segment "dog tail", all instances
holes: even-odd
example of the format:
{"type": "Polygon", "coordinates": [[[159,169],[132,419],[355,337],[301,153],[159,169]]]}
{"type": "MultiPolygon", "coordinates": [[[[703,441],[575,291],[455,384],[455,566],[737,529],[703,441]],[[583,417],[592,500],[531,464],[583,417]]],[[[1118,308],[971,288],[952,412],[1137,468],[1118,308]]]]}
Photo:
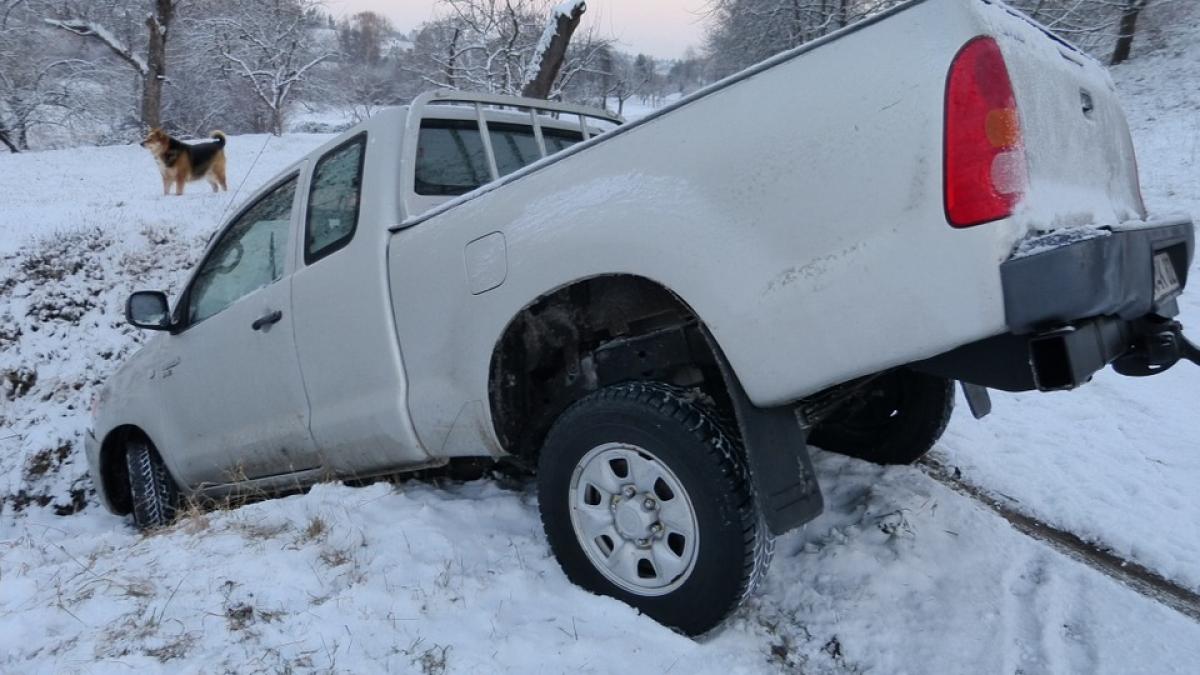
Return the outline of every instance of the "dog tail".
{"type": "Polygon", "coordinates": [[[224,147],[226,143],[227,138],[224,132],[217,130],[218,131],[213,131],[210,135],[211,138],[215,139],[220,147],[224,147]]]}

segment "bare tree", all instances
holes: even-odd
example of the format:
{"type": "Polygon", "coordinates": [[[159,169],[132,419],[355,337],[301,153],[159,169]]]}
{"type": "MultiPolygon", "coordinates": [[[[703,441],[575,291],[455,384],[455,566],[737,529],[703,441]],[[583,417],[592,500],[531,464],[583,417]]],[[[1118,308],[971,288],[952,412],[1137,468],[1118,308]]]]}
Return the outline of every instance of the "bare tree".
{"type": "MultiPolygon", "coordinates": [[[[1110,65],[1117,65],[1130,57],[1137,32],[1139,19],[1147,7],[1153,3],[1156,8],[1176,4],[1179,0],[1122,0],[1010,0],[1014,5],[1059,35],[1099,58],[1107,60],[1110,65]]],[[[1194,0],[1183,0],[1184,4],[1194,0]]]]}
{"type": "Polygon", "coordinates": [[[710,29],[707,39],[707,48],[717,77],[723,77],[779,53],[820,37],[898,4],[901,0],[713,0],[709,12],[710,29]]]}
{"type": "Polygon", "coordinates": [[[144,23],[147,30],[145,48],[140,50],[121,38],[109,27],[92,16],[94,9],[69,3],[59,7],[58,15],[44,19],[47,24],[82,37],[93,39],[102,44],[123,63],[136,71],[141,81],[141,101],[140,112],[142,125],[149,127],[160,127],[164,84],[167,80],[167,44],[176,10],[189,0],[150,0],[128,3],[105,3],[108,9],[118,8],[130,12],[148,9],[144,23]]]}
{"type": "Polygon", "coordinates": [[[416,35],[413,61],[409,67],[420,76],[427,85],[520,95],[541,74],[556,70],[552,78],[542,80],[531,93],[549,98],[561,97],[577,76],[591,69],[599,50],[607,42],[598,38],[594,30],[576,31],[572,40],[555,40],[559,11],[566,12],[568,17],[581,15],[583,3],[569,0],[550,9],[544,0],[441,0],[442,17],[424,26],[416,35]],[[556,57],[541,59],[549,47],[564,50],[557,69],[552,68],[556,57]],[[548,30],[546,16],[550,16],[556,30],[548,30]]]}
{"type": "Polygon", "coordinates": [[[3,0],[0,4],[0,143],[13,153],[30,148],[30,131],[40,126],[65,125],[73,116],[77,98],[74,94],[76,78],[84,72],[87,64],[76,59],[67,58],[47,44],[37,23],[24,0],[3,0]]]}
{"type": "Polygon", "coordinates": [[[268,131],[276,135],[283,133],[285,115],[294,95],[319,65],[337,55],[336,49],[318,44],[313,38],[311,13],[319,4],[310,0],[264,0],[233,14],[211,18],[207,23],[212,32],[214,49],[217,55],[229,64],[235,76],[241,78],[269,115],[268,131]]]}
{"type": "Polygon", "coordinates": [[[608,47],[602,50],[597,60],[596,72],[599,76],[599,102],[601,106],[607,108],[611,99],[616,99],[616,113],[620,115],[624,114],[624,106],[632,97],[644,95],[655,76],[655,67],[653,59],[643,54],[633,57],[608,47]]]}
{"type": "Polygon", "coordinates": [[[341,53],[348,62],[372,67],[380,65],[388,54],[388,41],[395,32],[395,28],[387,18],[374,12],[367,11],[358,13],[338,23],[337,28],[341,53]]]}

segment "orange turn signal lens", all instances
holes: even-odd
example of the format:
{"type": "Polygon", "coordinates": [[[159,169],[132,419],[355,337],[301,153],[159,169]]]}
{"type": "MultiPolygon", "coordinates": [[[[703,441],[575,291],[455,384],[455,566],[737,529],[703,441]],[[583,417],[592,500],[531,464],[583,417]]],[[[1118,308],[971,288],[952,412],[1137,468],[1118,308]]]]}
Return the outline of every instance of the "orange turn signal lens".
{"type": "Polygon", "coordinates": [[[986,136],[993,147],[1004,149],[1015,147],[1021,141],[1021,129],[1017,111],[1012,108],[991,109],[987,114],[985,124],[986,136]]]}

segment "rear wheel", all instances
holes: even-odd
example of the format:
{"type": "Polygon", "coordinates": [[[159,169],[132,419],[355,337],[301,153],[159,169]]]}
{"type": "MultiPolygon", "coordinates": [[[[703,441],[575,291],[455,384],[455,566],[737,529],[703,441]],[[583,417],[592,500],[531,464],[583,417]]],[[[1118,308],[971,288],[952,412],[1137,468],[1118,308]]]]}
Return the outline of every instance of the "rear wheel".
{"type": "Polygon", "coordinates": [[[954,381],[905,369],[898,369],[882,374],[844,403],[832,414],[820,422],[810,433],[809,443],[825,450],[854,457],[879,464],[909,465],[927,453],[942,435],[949,421],[954,405],[954,381]]]}
{"type": "Polygon", "coordinates": [[[552,427],[540,457],[538,479],[540,509],[548,540],[565,573],[575,583],[591,591],[621,599],[660,622],[694,636],[718,626],[749,594],[769,564],[772,542],[757,508],[739,440],[722,428],[714,414],[681,389],[639,381],[599,390],[572,405],[552,427]]]}
{"type": "Polygon", "coordinates": [[[137,528],[144,531],[165,527],[175,520],[180,502],[180,493],[157,451],[145,439],[133,438],[127,442],[125,455],[134,522],[137,528]]]}

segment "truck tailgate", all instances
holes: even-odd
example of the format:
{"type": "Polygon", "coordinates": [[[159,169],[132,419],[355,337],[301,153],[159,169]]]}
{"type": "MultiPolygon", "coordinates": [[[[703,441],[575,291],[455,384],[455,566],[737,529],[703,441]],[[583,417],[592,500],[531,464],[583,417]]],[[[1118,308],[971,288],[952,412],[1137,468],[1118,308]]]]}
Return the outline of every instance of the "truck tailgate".
{"type": "Polygon", "coordinates": [[[1103,66],[1015,11],[984,1],[981,13],[987,23],[985,30],[996,38],[1004,55],[1014,87],[1024,137],[1030,190],[1015,216],[1026,229],[1044,231],[1075,227],[1103,227],[1146,218],[1138,184],[1137,165],[1128,126],[1111,78],[1103,66]]]}

